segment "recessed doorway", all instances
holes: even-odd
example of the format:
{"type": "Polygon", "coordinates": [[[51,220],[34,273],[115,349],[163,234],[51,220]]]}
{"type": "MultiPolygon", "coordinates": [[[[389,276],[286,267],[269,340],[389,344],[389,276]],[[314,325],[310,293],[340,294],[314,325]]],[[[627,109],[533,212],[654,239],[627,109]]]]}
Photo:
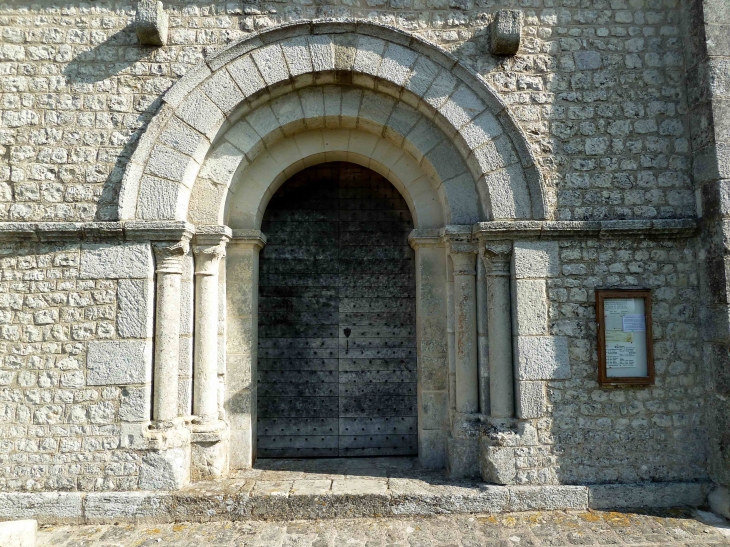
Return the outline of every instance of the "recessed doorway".
{"type": "Polygon", "coordinates": [[[406,202],[389,181],[367,168],[344,162],[324,163],[301,171],[281,186],[268,204],[261,227],[268,240],[260,255],[257,376],[257,456],[261,458],[293,458],[414,455],[418,453],[415,275],[414,252],[406,240],[414,225],[406,202]]]}

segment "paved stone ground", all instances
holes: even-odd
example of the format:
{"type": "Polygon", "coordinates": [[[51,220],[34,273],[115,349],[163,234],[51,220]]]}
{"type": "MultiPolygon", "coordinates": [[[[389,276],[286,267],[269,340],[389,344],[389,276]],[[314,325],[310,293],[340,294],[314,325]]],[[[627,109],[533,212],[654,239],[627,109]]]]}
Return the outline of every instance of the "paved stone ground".
{"type": "Polygon", "coordinates": [[[198,524],[72,526],[43,527],[39,532],[38,547],[140,547],[144,546],[177,547],[403,547],[548,547],[581,545],[602,546],[615,545],[689,547],[730,545],[730,529],[721,526],[704,524],[693,518],[692,509],[661,510],[652,514],[604,512],[549,512],[496,515],[466,515],[400,519],[340,519],[313,521],[267,522],[263,521],[221,522],[198,524]]]}

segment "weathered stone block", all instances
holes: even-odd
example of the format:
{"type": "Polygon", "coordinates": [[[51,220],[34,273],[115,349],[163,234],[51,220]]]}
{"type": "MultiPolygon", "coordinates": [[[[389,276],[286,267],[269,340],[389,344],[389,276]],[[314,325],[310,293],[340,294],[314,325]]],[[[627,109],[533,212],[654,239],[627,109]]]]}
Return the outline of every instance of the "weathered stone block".
{"type": "Polygon", "coordinates": [[[251,54],[264,80],[269,86],[288,79],[289,75],[287,65],[284,59],[283,52],[280,46],[278,44],[267,46],[256,50],[251,54]]]}
{"type": "Polygon", "coordinates": [[[36,547],[36,537],[38,525],[36,520],[15,520],[17,521],[0,522],[0,546],[5,547],[36,547]]]}
{"type": "Polygon", "coordinates": [[[246,56],[235,60],[227,66],[227,69],[239,87],[247,97],[252,95],[264,88],[266,84],[261,77],[255,65],[251,56],[246,56]]]}
{"type": "Polygon", "coordinates": [[[517,10],[507,10],[503,9],[497,11],[493,22],[490,28],[490,42],[492,54],[499,55],[515,55],[519,49],[523,22],[523,15],[521,11],[517,10]]]}
{"type": "Polygon", "coordinates": [[[532,215],[530,197],[523,171],[520,165],[515,164],[505,168],[496,170],[486,174],[483,178],[483,182],[486,186],[490,195],[491,203],[491,214],[495,220],[510,219],[526,219],[532,215]]]}
{"type": "Polygon", "coordinates": [[[580,70],[596,70],[601,68],[601,54],[596,51],[578,51],[573,54],[575,62],[576,68],[580,70]]]}
{"type": "Polygon", "coordinates": [[[445,453],[446,447],[446,432],[439,430],[419,430],[418,440],[419,446],[419,463],[425,469],[438,469],[445,467],[446,457],[445,453]]]}
{"type": "Polygon", "coordinates": [[[567,510],[586,510],[589,506],[589,488],[582,486],[510,486],[510,511],[567,510]]]}
{"type": "Polygon", "coordinates": [[[514,243],[513,262],[513,267],[514,277],[518,279],[525,278],[540,278],[557,277],[559,274],[559,249],[558,242],[526,241],[520,241],[514,243]]]}
{"type": "Polygon", "coordinates": [[[548,309],[546,285],[545,280],[524,280],[518,279],[512,285],[514,314],[512,315],[514,335],[548,335],[548,309]]]}
{"type": "Polygon", "coordinates": [[[124,279],[135,278],[150,279],[153,275],[153,260],[150,245],[145,243],[124,243],[120,244],[104,243],[84,243],[81,250],[79,277],[83,279],[124,279]]]}
{"type": "Polygon", "coordinates": [[[105,340],[89,342],[87,356],[87,385],[118,385],[147,383],[151,381],[152,353],[152,341],[134,340],[105,340]]]}
{"type": "Polygon", "coordinates": [[[156,0],[139,0],[137,7],[137,11],[135,24],[136,28],[136,32],[141,45],[156,46],[166,45],[168,32],[168,17],[164,10],[163,2],[156,0]]]}
{"type": "Polygon", "coordinates": [[[630,508],[655,507],[699,506],[705,503],[707,494],[713,485],[705,482],[687,483],[668,483],[613,484],[599,485],[592,485],[588,487],[590,494],[590,508],[595,509],[625,509],[630,508]]]}
{"type": "Polygon", "coordinates": [[[20,493],[4,492],[0,497],[0,518],[7,519],[23,519],[32,518],[41,523],[79,523],[83,517],[82,506],[82,494],[78,492],[48,492],[20,493]]]}
{"type": "Polygon", "coordinates": [[[195,129],[212,140],[225,119],[224,113],[204,94],[202,90],[199,89],[192,92],[176,110],[176,115],[195,129]]]}
{"type": "Polygon", "coordinates": [[[544,382],[536,381],[515,381],[516,393],[516,397],[517,417],[523,419],[530,419],[541,418],[546,414],[547,408],[547,401],[544,382]]]}
{"type": "Polygon", "coordinates": [[[229,465],[229,439],[228,430],[224,430],[207,435],[193,432],[192,436],[191,449],[191,479],[195,481],[217,479],[224,477],[228,473],[229,465]]]}
{"type": "Polygon", "coordinates": [[[238,86],[234,82],[228,72],[221,69],[203,83],[202,88],[206,94],[224,113],[228,114],[234,110],[244,100],[244,96],[238,86]]]}
{"type": "Polygon", "coordinates": [[[454,478],[471,477],[476,477],[480,475],[479,456],[479,438],[455,438],[448,436],[446,446],[446,465],[449,475],[454,478]]]}
{"type": "Polygon", "coordinates": [[[173,517],[173,499],[171,495],[166,493],[159,494],[152,492],[93,492],[86,495],[84,507],[84,513],[88,523],[112,523],[120,521],[147,522],[170,522],[173,517]]]}
{"type": "Polygon", "coordinates": [[[730,491],[727,487],[718,485],[712,490],[708,496],[708,502],[712,510],[716,513],[730,519],[730,491]]]}
{"type": "Polygon", "coordinates": [[[146,490],[176,490],[181,488],[190,481],[190,447],[184,446],[177,448],[173,448],[157,451],[151,451],[144,455],[140,464],[139,487],[146,490]]]}
{"type": "Polygon", "coordinates": [[[426,481],[398,478],[391,478],[388,483],[391,494],[391,500],[390,504],[392,513],[396,515],[425,515],[462,513],[492,513],[504,511],[508,503],[508,492],[506,488],[487,485],[465,484],[444,486],[436,484],[430,484],[426,481]]]}
{"type": "Polygon", "coordinates": [[[419,410],[421,411],[421,415],[419,419],[419,426],[425,429],[444,429],[448,424],[448,396],[446,391],[440,392],[425,392],[421,394],[419,410]]]}
{"type": "Polygon", "coordinates": [[[153,281],[146,279],[119,279],[117,293],[117,332],[121,338],[151,338],[153,329],[153,308],[152,303],[153,281]]]}
{"type": "Polygon", "coordinates": [[[150,390],[148,386],[142,387],[126,387],[122,389],[119,411],[119,420],[126,422],[143,422],[151,419],[151,399],[150,390]]]}
{"type": "Polygon", "coordinates": [[[517,364],[516,377],[520,380],[540,380],[565,379],[570,377],[570,371],[567,338],[554,336],[517,336],[517,364]]]}
{"type": "Polygon", "coordinates": [[[505,485],[514,484],[517,471],[514,448],[510,447],[492,446],[488,438],[481,437],[479,447],[479,460],[481,475],[484,481],[493,484],[505,485]]]}

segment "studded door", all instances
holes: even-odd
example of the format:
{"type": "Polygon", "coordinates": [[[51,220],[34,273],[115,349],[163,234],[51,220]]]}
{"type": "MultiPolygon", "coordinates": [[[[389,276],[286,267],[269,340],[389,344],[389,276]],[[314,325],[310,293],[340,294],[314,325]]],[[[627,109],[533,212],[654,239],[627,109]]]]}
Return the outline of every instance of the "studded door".
{"type": "Polygon", "coordinates": [[[349,163],[327,163],[307,169],[294,176],[279,189],[268,205],[261,227],[269,240],[260,257],[257,395],[257,457],[314,457],[408,455],[417,454],[417,440],[414,255],[406,240],[413,225],[407,205],[396,189],[384,178],[365,168],[349,163]]]}

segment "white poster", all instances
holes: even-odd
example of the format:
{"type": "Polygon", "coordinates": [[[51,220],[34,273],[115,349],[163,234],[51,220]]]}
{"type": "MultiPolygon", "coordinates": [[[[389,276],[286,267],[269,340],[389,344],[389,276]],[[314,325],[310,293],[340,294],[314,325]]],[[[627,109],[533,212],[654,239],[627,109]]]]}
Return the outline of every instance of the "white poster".
{"type": "Polygon", "coordinates": [[[604,319],[607,377],[641,377],[647,375],[646,333],[646,320],[644,312],[644,298],[622,299],[604,299],[604,319]]]}

